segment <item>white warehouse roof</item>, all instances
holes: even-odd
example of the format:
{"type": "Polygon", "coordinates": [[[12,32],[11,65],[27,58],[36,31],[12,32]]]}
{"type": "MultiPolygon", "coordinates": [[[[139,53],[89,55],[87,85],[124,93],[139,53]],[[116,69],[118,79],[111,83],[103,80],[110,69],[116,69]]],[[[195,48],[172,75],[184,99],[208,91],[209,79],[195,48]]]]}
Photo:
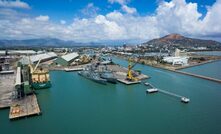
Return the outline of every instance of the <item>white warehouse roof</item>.
{"type": "Polygon", "coordinates": [[[70,61],[78,57],[80,55],[78,53],[74,52],[66,55],[64,55],[60,57],[69,62],[70,61]]]}
{"type": "MultiPolygon", "coordinates": [[[[49,53],[45,53],[36,55],[30,56],[30,59],[32,63],[35,63],[39,61],[40,59],[43,60],[51,59],[57,57],[57,56],[58,55],[53,52],[47,52],[49,53]]],[[[27,56],[24,57],[19,61],[23,63],[21,64],[29,64],[29,57],[27,56]]]]}
{"type": "Polygon", "coordinates": [[[0,54],[1,55],[5,55],[6,53],[7,52],[3,50],[3,52],[1,49],[0,54]]]}
{"type": "Polygon", "coordinates": [[[32,50],[8,50],[8,54],[36,54],[36,52],[32,50]]]}
{"type": "Polygon", "coordinates": [[[55,57],[58,57],[56,56],[58,55],[53,52],[47,52],[49,53],[45,53],[36,55],[30,56],[30,58],[32,62],[36,62],[40,60],[40,59],[43,60],[55,57]]]}

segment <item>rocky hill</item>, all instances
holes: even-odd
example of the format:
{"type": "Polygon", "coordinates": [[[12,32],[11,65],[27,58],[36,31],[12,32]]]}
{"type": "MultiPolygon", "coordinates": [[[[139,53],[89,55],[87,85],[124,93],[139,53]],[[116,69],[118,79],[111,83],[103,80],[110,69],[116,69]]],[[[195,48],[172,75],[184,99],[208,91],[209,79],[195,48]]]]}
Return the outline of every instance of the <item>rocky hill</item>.
{"type": "Polygon", "coordinates": [[[162,48],[173,49],[174,47],[179,48],[188,48],[190,49],[200,47],[205,47],[209,49],[210,50],[221,50],[221,43],[216,41],[210,40],[206,40],[191,38],[185,37],[179,34],[170,34],[160,38],[154,39],[144,43],[141,45],[148,46],[158,48],[162,48]]]}

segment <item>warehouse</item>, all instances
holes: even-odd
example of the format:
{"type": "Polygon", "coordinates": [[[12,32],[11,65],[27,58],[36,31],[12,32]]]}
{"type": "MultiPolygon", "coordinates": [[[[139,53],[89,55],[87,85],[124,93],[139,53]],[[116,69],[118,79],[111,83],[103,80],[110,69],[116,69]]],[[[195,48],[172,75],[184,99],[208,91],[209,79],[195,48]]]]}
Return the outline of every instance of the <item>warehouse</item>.
{"type": "Polygon", "coordinates": [[[32,55],[36,54],[36,52],[32,50],[8,50],[7,53],[9,55],[32,55]]]}
{"type": "Polygon", "coordinates": [[[74,52],[75,53],[72,53],[65,55],[62,56],[57,58],[54,62],[56,65],[68,66],[69,65],[79,56],[79,54],[74,52]]]}
{"type": "MultiPolygon", "coordinates": [[[[30,59],[31,63],[37,63],[40,59],[42,63],[43,62],[44,62],[55,59],[56,57],[57,59],[57,54],[56,54],[53,52],[49,52],[47,53],[40,54],[31,56],[30,55],[30,59]]],[[[27,64],[25,65],[29,64],[29,57],[27,56],[24,57],[19,61],[23,64],[27,64]]]]}

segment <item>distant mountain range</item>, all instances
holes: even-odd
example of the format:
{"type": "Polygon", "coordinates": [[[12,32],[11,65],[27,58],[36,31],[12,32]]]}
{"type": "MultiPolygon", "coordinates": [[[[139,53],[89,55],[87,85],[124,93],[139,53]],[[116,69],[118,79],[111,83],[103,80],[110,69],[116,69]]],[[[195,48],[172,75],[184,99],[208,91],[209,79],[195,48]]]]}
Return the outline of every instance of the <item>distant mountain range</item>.
{"type": "MultiPolygon", "coordinates": [[[[28,48],[37,47],[66,47],[85,46],[92,46],[117,45],[121,45],[126,43],[127,42],[132,42],[131,40],[127,40],[109,41],[105,41],[98,43],[97,42],[81,43],[73,41],[66,41],[54,38],[41,38],[37,39],[17,40],[0,40],[0,46],[1,48],[20,47],[28,48]]],[[[201,47],[205,47],[213,49],[217,49],[217,48],[221,49],[221,43],[216,41],[210,40],[206,40],[190,38],[177,34],[171,34],[160,38],[154,39],[144,43],[142,43],[142,45],[147,46],[151,46],[157,48],[168,48],[175,47],[182,48],[201,47]]],[[[133,44],[137,44],[135,43],[130,43],[133,44]]]]}
{"type": "Polygon", "coordinates": [[[98,46],[102,44],[92,42],[86,43],[80,43],[73,41],[66,41],[54,38],[41,38],[39,39],[35,39],[19,40],[0,40],[0,47],[13,47],[11,46],[20,47],[65,47],[82,46],[98,46]]]}
{"type": "Polygon", "coordinates": [[[215,49],[221,49],[221,43],[216,41],[211,40],[207,40],[197,39],[185,37],[179,34],[170,34],[160,38],[154,39],[144,43],[141,45],[147,46],[151,46],[161,48],[165,48],[165,47],[169,48],[169,49],[173,47],[184,48],[201,47],[205,47],[210,48],[214,50],[215,49]]]}

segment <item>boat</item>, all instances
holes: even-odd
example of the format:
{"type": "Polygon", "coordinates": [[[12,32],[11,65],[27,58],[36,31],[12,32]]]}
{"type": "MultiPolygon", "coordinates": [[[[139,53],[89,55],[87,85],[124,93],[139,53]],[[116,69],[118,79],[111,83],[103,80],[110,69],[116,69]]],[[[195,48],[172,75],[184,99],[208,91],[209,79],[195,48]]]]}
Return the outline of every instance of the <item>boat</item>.
{"type": "Polygon", "coordinates": [[[182,97],[181,100],[182,101],[180,102],[187,103],[191,100],[185,97],[182,97]]]}
{"type": "Polygon", "coordinates": [[[37,70],[31,74],[32,82],[32,87],[37,90],[38,89],[43,89],[50,88],[51,86],[51,82],[49,76],[49,72],[45,70],[41,69],[40,69],[38,70],[37,70]]]}
{"type": "Polygon", "coordinates": [[[146,92],[149,93],[153,93],[158,92],[158,89],[156,88],[150,88],[152,89],[147,89],[146,92]]]}
{"type": "Polygon", "coordinates": [[[107,80],[107,82],[115,84],[117,83],[117,80],[114,76],[112,72],[102,72],[104,73],[100,73],[100,77],[107,80]]]}
{"type": "Polygon", "coordinates": [[[107,80],[100,77],[99,75],[100,74],[92,71],[86,70],[82,70],[84,71],[79,71],[78,73],[79,75],[84,77],[95,82],[106,85],[107,84],[107,80]]]}

